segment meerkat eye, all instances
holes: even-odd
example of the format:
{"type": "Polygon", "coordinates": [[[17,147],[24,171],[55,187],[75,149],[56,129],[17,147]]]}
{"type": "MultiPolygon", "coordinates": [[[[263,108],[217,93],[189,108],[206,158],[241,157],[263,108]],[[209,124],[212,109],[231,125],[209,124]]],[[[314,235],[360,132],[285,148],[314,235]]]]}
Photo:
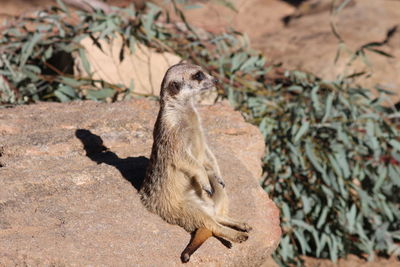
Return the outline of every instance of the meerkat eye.
{"type": "Polygon", "coordinates": [[[199,71],[193,75],[192,78],[194,80],[196,80],[200,82],[201,81],[205,79],[205,76],[203,72],[201,71],[199,71]]]}

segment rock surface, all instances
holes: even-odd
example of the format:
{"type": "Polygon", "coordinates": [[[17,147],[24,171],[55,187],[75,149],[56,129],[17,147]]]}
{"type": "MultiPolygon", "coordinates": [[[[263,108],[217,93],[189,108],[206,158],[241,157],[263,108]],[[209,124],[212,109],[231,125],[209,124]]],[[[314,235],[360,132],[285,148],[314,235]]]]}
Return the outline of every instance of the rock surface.
{"type": "MultiPolygon", "coordinates": [[[[111,104],[104,104],[92,102],[79,102],[66,104],[46,103],[0,110],[0,266],[26,265],[33,266],[181,266],[179,255],[190,239],[190,235],[178,226],[168,224],[156,215],[149,212],[142,206],[137,192],[145,171],[152,143],[152,130],[158,109],[158,103],[143,99],[111,104]]],[[[235,245],[229,250],[214,238],[208,240],[192,257],[187,266],[258,266],[266,260],[278,244],[281,232],[279,225],[279,212],[275,205],[262,190],[257,181],[261,173],[260,161],[264,148],[262,136],[255,127],[245,123],[239,112],[235,112],[226,104],[217,104],[213,106],[202,107],[200,111],[210,144],[217,157],[226,182],[228,194],[231,201],[230,212],[233,217],[247,221],[254,228],[247,242],[235,245]]]]}
{"type": "MultiPolygon", "coordinates": [[[[102,50],[97,47],[90,38],[83,39],[80,44],[86,49],[87,57],[93,73],[93,78],[106,81],[113,84],[122,84],[126,87],[132,89],[134,93],[150,95],[159,95],[159,88],[166,70],[171,66],[180,62],[182,58],[170,53],[159,53],[143,45],[136,45],[134,54],[127,48],[124,49],[124,59],[120,61],[119,56],[123,42],[119,36],[108,43],[101,39],[98,44],[101,44],[102,50]]],[[[87,75],[81,62],[75,70],[85,75],[87,75]]]]}

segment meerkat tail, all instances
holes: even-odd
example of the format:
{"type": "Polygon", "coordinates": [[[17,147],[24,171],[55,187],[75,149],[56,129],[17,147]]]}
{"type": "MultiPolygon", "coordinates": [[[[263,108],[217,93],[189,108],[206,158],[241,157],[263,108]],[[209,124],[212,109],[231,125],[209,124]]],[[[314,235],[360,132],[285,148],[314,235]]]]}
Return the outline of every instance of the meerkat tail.
{"type": "Polygon", "coordinates": [[[181,259],[183,263],[185,263],[189,261],[192,254],[210,237],[214,234],[208,229],[204,228],[198,228],[195,232],[192,238],[187,246],[184,250],[181,255],[181,259]]]}

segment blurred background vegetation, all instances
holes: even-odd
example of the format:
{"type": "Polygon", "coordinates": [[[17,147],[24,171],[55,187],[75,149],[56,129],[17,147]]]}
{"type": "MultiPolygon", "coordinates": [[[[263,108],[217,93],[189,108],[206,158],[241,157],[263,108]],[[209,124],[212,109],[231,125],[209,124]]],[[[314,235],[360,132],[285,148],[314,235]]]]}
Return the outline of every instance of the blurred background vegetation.
{"type": "Polygon", "coordinates": [[[217,94],[208,96],[208,102],[226,98],[251,123],[257,125],[264,136],[267,149],[264,159],[264,172],[261,184],[280,209],[283,237],[273,259],[282,266],[307,264],[311,257],[329,259],[334,262],[351,254],[372,262],[376,256],[391,259],[391,263],[397,264],[400,253],[400,116],[397,105],[400,82],[399,73],[400,36],[398,26],[400,15],[400,1],[312,0],[230,1],[226,0],[194,1],[82,1],[68,0],[54,1],[27,1],[32,9],[21,14],[21,8],[11,9],[18,1],[5,1],[2,16],[4,20],[0,34],[0,105],[4,108],[41,101],[58,101],[89,100],[113,102],[136,97],[157,98],[159,84],[166,67],[183,59],[202,66],[222,81],[217,94]]]}

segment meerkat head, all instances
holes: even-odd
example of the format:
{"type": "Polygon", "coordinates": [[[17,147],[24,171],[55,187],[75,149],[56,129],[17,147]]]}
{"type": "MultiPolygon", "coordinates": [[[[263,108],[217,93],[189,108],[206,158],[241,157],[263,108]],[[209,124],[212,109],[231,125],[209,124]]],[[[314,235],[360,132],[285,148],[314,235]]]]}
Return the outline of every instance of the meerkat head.
{"type": "Polygon", "coordinates": [[[200,93],[207,90],[215,88],[215,84],[219,81],[207,73],[199,66],[191,64],[182,63],[173,66],[168,69],[166,73],[162,82],[160,95],[161,99],[165,101],[167,99],[180,101],[187,100],[200,93]]]}

